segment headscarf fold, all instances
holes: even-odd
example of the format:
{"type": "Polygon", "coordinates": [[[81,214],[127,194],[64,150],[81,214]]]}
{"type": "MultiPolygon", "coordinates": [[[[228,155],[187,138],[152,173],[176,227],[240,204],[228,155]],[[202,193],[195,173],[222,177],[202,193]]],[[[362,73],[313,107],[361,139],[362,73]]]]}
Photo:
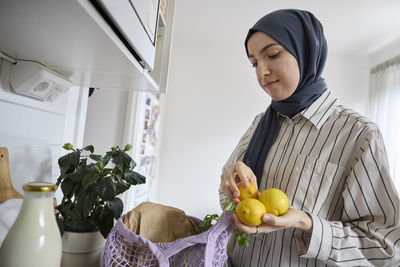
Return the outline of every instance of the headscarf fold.
{"type": "Polygon", "coordinates": [[[292,117],[309,106],[326,90],[327,86],[321,75],[324,68],[327,56],[327,44],[323,32],[323,27],[316,17],[311,13],[307,11],[292,9],[281,9],[268,14],[260,19],[249,31],[245,40],[245,45],[247,56],[248,52],[247,43],[252,34],[256,32],[262,32],[273,38],[296,58],[300,69],[300,78],[298,86],[293,94],[289,97],[281,101],[272,100],[271,103],[260,120],[247,148],[243,161],[248,166],[252,169],[257,179],[258,187],[260,184],[266,158],[273,143],[278,130],[278,119],[277,112],[286,116],[292,117]]]}

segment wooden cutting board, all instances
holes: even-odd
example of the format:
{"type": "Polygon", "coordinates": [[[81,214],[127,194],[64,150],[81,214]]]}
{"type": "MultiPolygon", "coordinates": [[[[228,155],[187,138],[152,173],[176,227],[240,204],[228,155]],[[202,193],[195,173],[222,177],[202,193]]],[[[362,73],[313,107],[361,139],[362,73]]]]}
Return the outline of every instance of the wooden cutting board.
{"type": "Polygon", "coordinates": [[[0,147],[0,203],[5,201],[9,199],[18,198],[23,198],[23,196],[14,189],[16,188],[13,187],[10,175],[9,158],[8,149],[5,147],[0,147]]]}

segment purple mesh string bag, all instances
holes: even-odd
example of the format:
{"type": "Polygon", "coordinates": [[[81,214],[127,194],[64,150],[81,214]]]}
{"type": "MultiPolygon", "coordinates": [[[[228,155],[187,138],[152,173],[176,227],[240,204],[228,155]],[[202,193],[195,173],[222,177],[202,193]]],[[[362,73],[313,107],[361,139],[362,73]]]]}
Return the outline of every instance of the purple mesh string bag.
{"type": "MultiPolygon", "coordinates": [[[[183,238],[167,243],[153,243],[147,239],[134,233],[125,226],[123,222],[124,216],[121,216],[109,234],[107,238],[101,265],[103,267],[135,267],[140,266],[149,267],[158,266],[163,267],[170,266],[183,267],[181,266],[196,267],[223,266],[227,259],[226,247],[233,230],[232,219],[230,213],[224,212],[216,223],[208,230],[202,233],[183,238]]],[[[198,224],[202,221],[197,218],[190,217],[198,224]]]]}

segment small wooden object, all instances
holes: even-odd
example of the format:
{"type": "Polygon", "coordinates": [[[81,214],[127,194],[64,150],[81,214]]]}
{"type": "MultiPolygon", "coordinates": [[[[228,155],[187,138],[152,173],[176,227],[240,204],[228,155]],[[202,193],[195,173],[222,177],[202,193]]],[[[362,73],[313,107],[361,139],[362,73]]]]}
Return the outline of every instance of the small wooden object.
{"type": "Polygon", "coordinates": [[[9,199],[18,198],[24,198],[21,194],[16,191],[12,184],[10,175],[9,158],[8,149],[5,147],[0,147],[0,203],[5,201],[9,199]]]}

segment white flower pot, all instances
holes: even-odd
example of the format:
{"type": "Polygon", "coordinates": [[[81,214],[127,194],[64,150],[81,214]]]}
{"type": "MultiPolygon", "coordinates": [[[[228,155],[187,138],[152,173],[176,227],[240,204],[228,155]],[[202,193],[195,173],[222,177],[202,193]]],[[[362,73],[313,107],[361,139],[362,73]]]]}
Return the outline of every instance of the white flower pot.
{"type": "Polygon", "coordinates": [[[62,237],[62,248],[63,252],[62,257],[61,267],[91,267],[100,266],[101,257],[104,250],[105,242],[106,241],[99,231],[93,232],[80,233],[72,232],[65,231],[62,237]]]}

